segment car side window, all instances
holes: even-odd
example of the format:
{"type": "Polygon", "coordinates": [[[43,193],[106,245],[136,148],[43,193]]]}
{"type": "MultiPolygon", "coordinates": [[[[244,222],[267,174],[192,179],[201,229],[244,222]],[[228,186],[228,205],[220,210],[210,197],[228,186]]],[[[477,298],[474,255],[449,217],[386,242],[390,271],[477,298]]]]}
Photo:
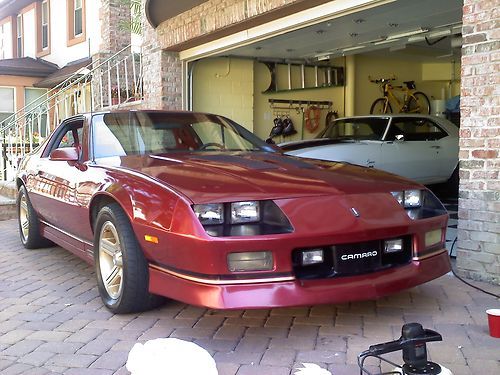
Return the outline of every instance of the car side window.
{"type": "Polygon", "coordinates": [[[447,136],[447,133],[444,131],[436,124],[432,120],[423,118],[411,118],[407,119],[394,119],[387,136],[387,140],[392,141],[398,139],[402,136],[405,141],[433,141],[438,140],[447,136]]]}
{"type": "Polygon", "coordinates": [[[55,136],[55,141],[51,144],[49,149],[44,152],[44,157],[48,157],[52,151],[58,148],[76,147],[81,154],[81,143],[83,139],[83,121],[75,121],[77,122],[72,122],[65,125],[58,132],[55,136]]]}

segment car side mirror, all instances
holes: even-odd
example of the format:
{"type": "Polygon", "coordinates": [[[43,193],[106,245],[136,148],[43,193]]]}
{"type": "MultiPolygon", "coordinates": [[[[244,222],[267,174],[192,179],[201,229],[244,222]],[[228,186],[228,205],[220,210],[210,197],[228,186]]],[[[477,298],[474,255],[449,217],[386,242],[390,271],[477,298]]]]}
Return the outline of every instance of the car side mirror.
{"type": "Polygon", "coordinates": [[[78,148],[74,147],[66,147],[64,148],[58,148],[53,150],[50,154],[49,159],[53,161],[66,161],[71,162],[78,161],[79,159],[79,153],[78,148]]]}
{"type": "Polygon", "coordinates": [[[405,139],[404,140],[404,135],[402,134],[397,134],[399,135],[395,135],[397,136],[395,137],[397,141],[399,141],[403,142],[405,139]]]}

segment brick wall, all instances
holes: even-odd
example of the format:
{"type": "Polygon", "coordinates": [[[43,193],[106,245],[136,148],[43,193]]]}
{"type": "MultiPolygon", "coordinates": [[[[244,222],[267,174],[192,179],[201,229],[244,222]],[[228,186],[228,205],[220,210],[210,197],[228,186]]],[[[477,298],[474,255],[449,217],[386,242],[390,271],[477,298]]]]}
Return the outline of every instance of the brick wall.
{"type": "Polygon", "coordinates": [[[500,160],[499,156],[500,136],[500,29],[498,21],[492,18],[497,11],[499,1],[491,0],[464,0],[462,66],[460,150],[460,184],[457,262],[460,274],[471,278],[500,284],[500,160]]]}
{"type": "Polygon", "coordinates": [[[151,27],[144,15],[143,20],[143,85],[144,99],[141,107],[149,109],[157,109],[178,110],[182,109],[182,64],[179,58],[178,53],[165,51],[160,46],[158,38],[159,34],[156,30],[151,27]]]}
{"type": "Polygon", "coordinates": [[[164,22],[158,27],[159,35],[159,41],[163,48],[168,48],[185,42],[189,40],[241,22],[251,18],[290,4],[299,0],[270,0],[266,1],[258,0],[210,0],[202,4],[164,22]]]}

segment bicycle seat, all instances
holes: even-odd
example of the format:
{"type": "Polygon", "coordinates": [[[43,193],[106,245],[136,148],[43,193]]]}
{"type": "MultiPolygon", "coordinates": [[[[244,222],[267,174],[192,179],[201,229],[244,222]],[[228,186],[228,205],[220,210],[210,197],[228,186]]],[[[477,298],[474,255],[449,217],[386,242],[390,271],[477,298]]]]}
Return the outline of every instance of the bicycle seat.
{"type": "Polygon", "coordinates": [[[415,81],[411,80],[413,81],[404,81],[403,83],[410,89],[415,89],[416,85],[415,86],[415,81]]]}

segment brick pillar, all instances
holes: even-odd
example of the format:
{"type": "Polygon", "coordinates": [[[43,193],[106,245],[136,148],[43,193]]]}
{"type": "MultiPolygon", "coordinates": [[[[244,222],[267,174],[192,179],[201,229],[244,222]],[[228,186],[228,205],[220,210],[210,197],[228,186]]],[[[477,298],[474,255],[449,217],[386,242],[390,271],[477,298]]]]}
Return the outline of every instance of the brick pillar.
{"type": "Polygon", "coordinates": [[[463,10],[463,34],[464,42],[462,51],[461,99],[460,160],[460,183],[457,263],[460,274],[470,278],[500,284],[500,160],[499,156],[500,138],[500,28],[494,17],[497,12],[498,2],[493,0],[465,0],[463,10]]]}
{"type": "Polygon", "coordinates": [[[131,15],[130,3],[122,0],[101,0],[100,16],[101,34],[101,44],[99,49],[100,53],[115,53],[127,46],[131,44],[131,33],[126,24],[130,23],[131,15]]]}
{"type": "MultiPolygon", "coordinates": [[[[97,64],[107,59],[113,55],[131,44],[131,32],[127,25],[131,19],[131,8],[128,2],[121,0],[101,0],[101,5],[99,11],[99,20],[101,32],[101,42],[99,46],[99,52],[92,56],[93,63],[97,64]]],[[[108,80],[112,87],[119,91],[117,84],[116,71],[111,75],[111,81],[106,74],[107,66],[103,66],[93,74],[92,84],[92,93],[95,107],[94,110],[99,110],[111,104],[111,97],[109,99],[108,80]],[[98,82],[101,81],[102,89],[101,94],[101,87],[98,82]]],[[[123,51],[123,55],[130,54],[130,49],[123,51]]],[[[124,71],[119,75],[124,83],[124,71]]],[[[122,57],[118,55],[118,59],[122,57]]]]}
{"type": "Polygon", "coordinates": [[[179,58],[178,53],[166,51],[161,49],[158,39],[158,31],[152,28],[144,17],[143,28],[144,32],[143,39],[143,81],[144,99],[143,108],[153,109],[182,110],[182,64],[179,58]]]}

